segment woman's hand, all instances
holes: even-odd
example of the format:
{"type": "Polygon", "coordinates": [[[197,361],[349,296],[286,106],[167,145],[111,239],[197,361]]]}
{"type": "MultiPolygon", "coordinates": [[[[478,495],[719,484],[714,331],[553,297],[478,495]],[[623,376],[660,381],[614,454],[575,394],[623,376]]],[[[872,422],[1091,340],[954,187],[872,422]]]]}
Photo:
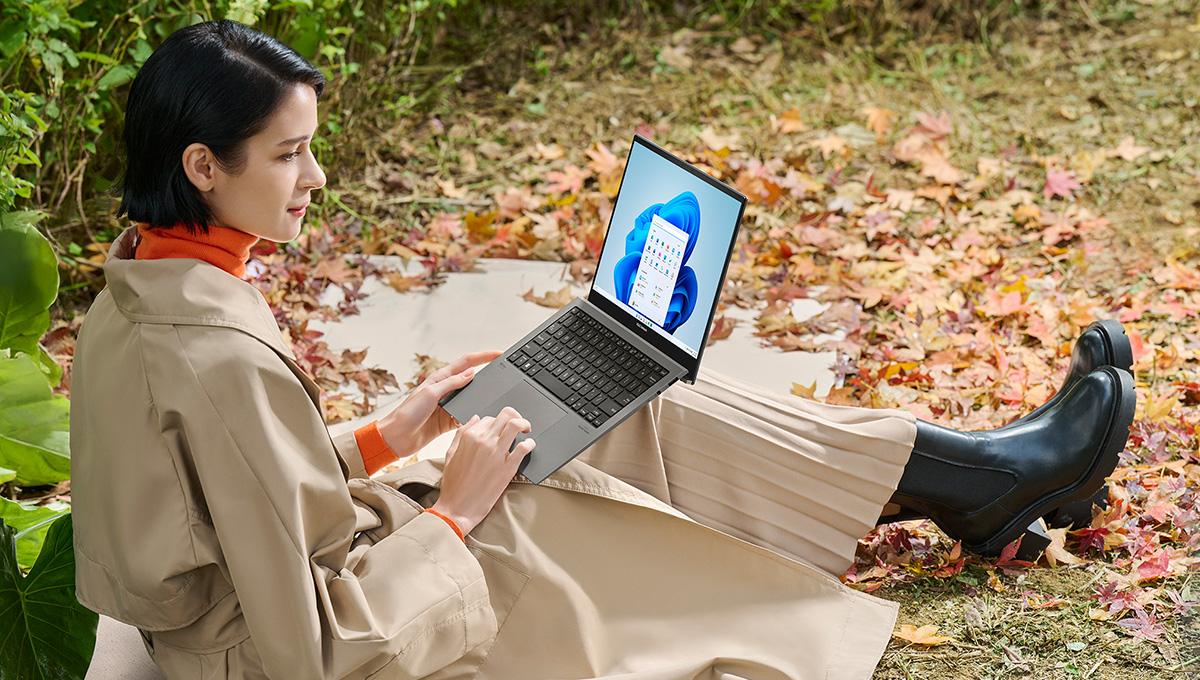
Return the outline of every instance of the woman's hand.
{"type": "Polygon", "coordinates": [[[386,443],[399,458],[403,459],[415,453],[438,436],[452,429],[459,424],[437,403],[451,392],[467,385],[474,376],[475,368],[493,360],[500,355],[500,351],[485,351],[465,355],[428,376],[399,406],[378,421],[379,430],[386,443]]]}
{"type": "Polygon", "coordinates": [[[532,439],[526,439],[513,447],[513,442],[518,433],[529,433],[531,424],[510,407],[505,407],[495,418],[474,416],[458,430],[447,452],[440,495],[433,507],[436,511],[453,519],[464,535],[470,532],[491,510],[515,474],[520,463],[536,444],[532,439]]]}

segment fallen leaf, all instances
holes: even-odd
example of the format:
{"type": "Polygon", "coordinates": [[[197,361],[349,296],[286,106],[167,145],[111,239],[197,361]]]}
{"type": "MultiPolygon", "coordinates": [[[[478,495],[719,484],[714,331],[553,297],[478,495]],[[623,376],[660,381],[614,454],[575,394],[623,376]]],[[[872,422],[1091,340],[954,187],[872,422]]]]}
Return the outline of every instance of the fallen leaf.
{"type": "Polygon", "coordinates": [[[846,143],[844,139],[836,135],[832,135],[808,142],[810,146],[820,149],[824,158],[828,159],[835,153],[844,153],[846,150],[846,143]]]}
{"type": "Polygon", "coordinates": [[[551,161],[563,158],[564,152],[563,148],[557,143],[546,145],[539,142],[535,144],[535,152],[533,155],[543,161],[551,161]]]}
{"type": "Polygon", "coordinates": [[[714,130],[712,126],[707,126],[699,135],[701,141],[711,150],[718,152],[737,149],[739,145],[740,135],[736,132],[732,132],[726,135],[720,135],[714,130]]]}
{"type": "Polygon", "coordinates": [[[707,344],[710,346],[718,341],[729,337],[734,327],[738,324],[738,320],[724,315],[720,315],[714,319],[707,344]]]}
{"type": "Polygon", "coordinates": [[[1065,548],[1066,535],[1068,531],[1067,526],[1062,528],[1050,529],[1046,530],[1051,539],[1051,543],[1047,547],[1043,554],[1048,564],[1052,567],[1056,566],[1060,564],[1069,565],[1079,564],[1083,562],[1081,558],[1072,553],[1065,548]]]}
{"type": "Polygon", "coordinates": [[[931,113],[918,113],[917,118],[919,123],[918,130],[924,133],[932,141],[937,141],[945,138],[949,133],[951,126],[950,118],[948,112],[943,111],[935,115],[931,113]]]}
{"type": "Polygon", "coordinates": [[[811,385],[807,386],[794,382],[792,384],[791,394],[800,397],[811,400],[816,400],[815,394],[816,384],[817,384],[815,379],[811,385]]]}
{"type": "Polygon", "coordinates": [[[687,50],[685,46],[667,46],[660,49],[659,56],[663,64],[667,65],[680,71],[686,71],[692,68],[694,63],[692,58],[687,54],[687,50]]]}
{"type": "Polygon", "coordinates": [[[1108,157],[1119,157],[1127,161],[1133,161],[1150,151],[1150,147],[1142,147],[1135,144],[1134,137],[1130,136],[1125,138],[1114,148],[1107,152],[1108,157]]]}
{"type": "Polygon", "coordinates": [[[793,106],[790,110],[785,112],[772,121],[772,125],[776,131],[782,134],[788,134],[807,130],[808,126],[801,120],[799,108],[793,106]]]}
{"type": "Polygon", "coordinates": [[[741,36],[733,43],[729,46],[732,52],[742,55],[750,54],[758,50],[758,46],[754,41],[745,36],[741,36]]]}
{"type": "Polygon", "coordinates": [[[881,139],[889,133],[892,127],[892,119],[895,115],[894,111],[884,108],[868,107],[861,110],[860,113],[864,114],[867,118],[867,122],[866,127],[873,132],[881,139]]]}
{"type": "Polygon", "coordinates": [[[465,199],[467,196],[467,189],[456,187],[452,178],[445,180],[436,180],[436,183],[445,197],[456,199],[465,199]]]}
{"type": "Polygon", "coordinates": [[[1048,170],[1045,185],[1043,189],[1043,195],[1047,200],[1055,196],[1061,196],[1068,199],[1074,198],[1072,192],[1077,189],[1081,188],[1081,186],[1070,173],[1057,170],[1048,170]]]}
{"type": "Polygon", "coordinates": [[[945,636],[937,636],[938,626],[934,625],[926,625],[918,628],[908,624],[902,624],[897,630],[892,633],[893,637],[915,644],[927,646],[938,646],[953,642],[953,638],[945,636]]]}
{"type": "Polygon", "coordinates": [[[575,297],[569,285],[557,291],[547,293],[541,296],[535,295],[532,288],[521,296],[526,301],[534,302],[539,305],[556,309],[563,307],[570,303],[575,297]]]}

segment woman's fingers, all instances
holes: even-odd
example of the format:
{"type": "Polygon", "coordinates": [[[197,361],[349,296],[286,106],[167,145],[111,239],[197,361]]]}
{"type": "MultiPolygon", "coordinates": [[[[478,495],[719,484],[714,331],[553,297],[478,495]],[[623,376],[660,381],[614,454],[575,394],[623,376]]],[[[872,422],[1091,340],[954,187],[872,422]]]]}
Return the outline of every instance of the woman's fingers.
{"type": "Polygon", "coordinates": [[[532,438],[523,440],[516,445],[511,452],[507,454],[507,461],[511,463],[518,463],[522,460],[536,447],[536,442],[532,438]]]}
{"type": "Polygon", "coordinates": [[[469,420],[457,429],[447,450],[445,458],[447,462],[449,461],[456,451],[463,436],[464,430],[474,425],[479,419],[479,415],[473,415],[469,420]]]}
{"type": "Polygon", "coordinates": [[[428,380],[432,382],[438,382],[452,375],[460,374],[470,368],[474,368],[491,361],[497,357],[503,352],[492,350],[467,354],[462,356],[431,374],[428,380]]]}

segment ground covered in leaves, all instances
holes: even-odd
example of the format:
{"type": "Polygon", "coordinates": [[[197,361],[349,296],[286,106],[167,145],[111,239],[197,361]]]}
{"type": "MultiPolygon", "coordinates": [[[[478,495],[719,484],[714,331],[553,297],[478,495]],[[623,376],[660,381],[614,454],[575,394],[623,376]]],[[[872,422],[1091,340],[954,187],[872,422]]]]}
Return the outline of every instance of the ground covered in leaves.
{"type": "MultiPolygon", "coordinates": [[[[1140,402],[1128,446],[1110,485],[1109,503],[1084,527],[1054,530],[1054,543],[1038,563],[968,556],[927,522],[888,525],[863,539],[846,583],[902,604],[900,621],[877,678],[1188,677],[1200,671],[1200,587],[1194,576],[1200,553],[1200,354],[1200,221],[1200,17],[1190,2],[1148,1],[1132,4],[1126,20],[1101,23],[1084,11],[1072,21],[1034,23],[991,45],[936,36],[897,45],[825,44],[808,34],[761,36],[734,30],[717,21],[671,32],[616,24],[592,36],[547,25],[525,72],[504,82],[478,60],[467,60],[438,84],[437,105],[363,135],[359,163],[336,169],[311,232],[284,248],[262,247],[252,272],[305,365],[324,387],[330,420],[359,416],[400,380],[375,369],[363,352],[332,353],[306,321],[353,313],[363,277],[380,276],[400,292],[423,291],[483,256],[562,260],[580,282],[590,278],[633,133],[639,132],[741,190],[751,199],[721,305],[752,309],[765,351],[837,350],[840,384],[827,395],[813,395],[811,378],[795,376],[795,393],[833,403],[908,409],[925,419],[964,430],[996,427],[1042,403],[1057,390],[1078,331],[1097,319],[1120,319],[1133,341],[1140,402]],[[397,254],[425,264],[417,275],[379,269],[362,255],[397,254]],[[815,319],[796,320],[787,303],[813,297],[829,306],[815,319]],[[346,293],[336,310],[318,302],[331,284],[346,293]]],[[[48,335],[50,349],[68,364],[77,316],[48,335]]],[[[532,291],[528,299],[553,306],[563,302],[558,291],[532,291]]],[[[732,324],[719,314],[712,341],[728,336],[732,324]]],[[[88,281],[86,250],[72,276],[88,281]]],[[[92,244],[95,265],[105,244],[92,244]]]]}

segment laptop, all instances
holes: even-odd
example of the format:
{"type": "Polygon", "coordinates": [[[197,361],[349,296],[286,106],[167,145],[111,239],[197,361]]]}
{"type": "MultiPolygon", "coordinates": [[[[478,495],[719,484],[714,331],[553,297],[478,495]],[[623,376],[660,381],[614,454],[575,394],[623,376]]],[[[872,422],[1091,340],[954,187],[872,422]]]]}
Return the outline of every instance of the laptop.
{"type": "Polygon", "coordinates": [[[540,483],[675,382],[695,381],[746,204],[746,197],[639,135],[634,138],[588,297],[575,299],[478,372],[469,385],[445,397],[440,405],[461,423],[474,416],[495,416],[509,405],[531,423],[531,432],[516,439],[535,438],[537,445],[518,470],[533,483],[540,483]]]}

